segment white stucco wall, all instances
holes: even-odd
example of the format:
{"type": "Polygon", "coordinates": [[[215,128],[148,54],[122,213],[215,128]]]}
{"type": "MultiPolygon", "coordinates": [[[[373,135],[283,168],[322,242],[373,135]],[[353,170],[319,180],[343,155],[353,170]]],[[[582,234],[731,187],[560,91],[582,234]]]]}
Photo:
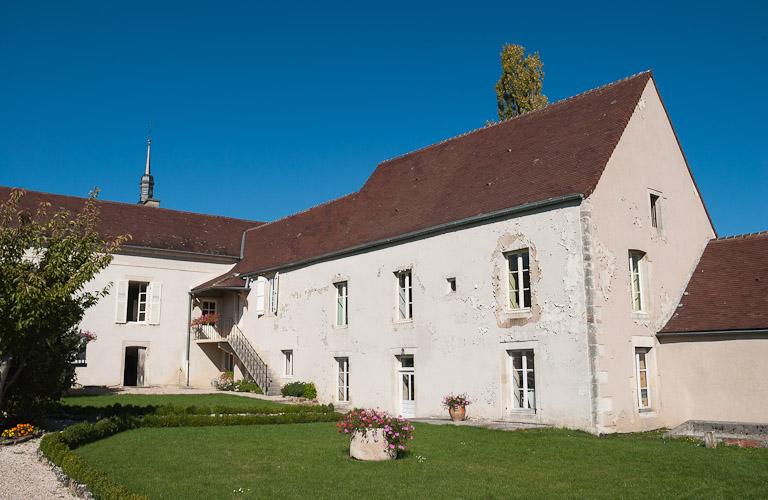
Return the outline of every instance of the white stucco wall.
{"type": "Polygon", "coordinates": [[[654,336],[671,315],[708,240],[715,236],[653,82],[649,81],[640,101],[593,194],[586,200],[584,207],[592,237],[590,252],[594,270],[594,288],[596,343],[594,351],[597,383],[597,423],[599,432],[634,431],[656,428],[671,423],[663,417],[666,404],[662,387],[668,377],[660,368],[658,359],[662,354],[654,336]],[[634,357],[634,347],[652,347],[652,412],[638,411],[634,357]],[[629,249],[646,252],[646,313],[633,313],[631,305],[628,256],[629,249]],[[661,192],[663,228],[661,233],[651,226],[649,190],[661,192]]]}
{"type": "MultiPolygon", "coordinates": [[[[446,415],[440,400],[445,394],[466,392],[474,402],[468,411],[473,417],[524,419],[578,428],[590,428],[589,374],[585,330],[584,293],[579,206],[567,206],[340,258],[280,273],[279,314],[257,317],[253,308],[243,316],[242,327],[259,353],[267,360],[280,385],[293,380],[314,381],[322,401],[334,401],[337,375],[334,357],[350,357],[351,406],[377,407],[398,413],[397,354],[415,355],[416,414],[420,417],[446,415]],[[518,318],[505,313],[506,296],[506,265],[503,252],[530,247],[533,264],[534,312],[518,318]],[[510,385],[506,350],[531,348],[535,350],[537,410],[531,417],[510,412],[510,385]],[[412,268],[414,315],[412,323],[396,322],[396,270],[412,268]],[[349,281],[349,327],[335,327],[335,281],[349,281]],[[282,349],[294,350],[294,377],[283,377],[282,349]],[[457,278],[457,293],[448,293],[447,277],[457,278]]],[[[252,289],[249,304],[256,300],[252,289]]]]}
{"type": "MultiPolygon", "coordinates": [[[[145,385],[178,385],[186,383],[185,360],[187,333],[189,290],[195,286],[223,273],[232,267],[232,263],[219,263],[133,255],[114,255],[113,262],[89,284],[89,289],[98,289],[112,282],[110,294],[100,299],[98,303],[86,312],[80,328],[93,331],[99,337],[87,346],[87,366],[77,368],[77,383],[84,385],[98,385],[117,386],[123,383],[124,350],[126,346],[146,346],[145,385]],[[115,288],[119,280],[130,280],[162,283],[161,317],[158,325],[131,323],[118,324],[115,320],[115,288]]],[[[209,386],[211,379],[216,377],[218,370],[201,350],[192,345],[192,384],[209,386]]]]}

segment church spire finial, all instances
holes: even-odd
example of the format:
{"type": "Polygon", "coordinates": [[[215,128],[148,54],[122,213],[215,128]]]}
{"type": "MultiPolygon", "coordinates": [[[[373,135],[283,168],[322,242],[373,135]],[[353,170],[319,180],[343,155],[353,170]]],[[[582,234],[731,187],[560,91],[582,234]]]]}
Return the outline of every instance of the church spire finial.
{"type": "Polygon", "coordinates": [[[154,207],[159,206],[159,200],[154,199],[153,193],[154,187],[154,180],[151,174],[151,144],[152,140],[151,133],[151,121],[147,139],[147,149],[145,169],[144,175],[141,177],[140,186],[140,198],[138,203],[142,205],[152,206],[154,207]]]}

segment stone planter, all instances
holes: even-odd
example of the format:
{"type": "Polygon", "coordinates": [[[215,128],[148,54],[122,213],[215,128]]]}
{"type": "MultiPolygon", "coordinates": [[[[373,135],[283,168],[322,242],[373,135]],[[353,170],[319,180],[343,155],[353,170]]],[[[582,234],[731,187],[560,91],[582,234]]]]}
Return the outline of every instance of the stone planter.
{"type": "Polygon", "coordinates": [[[449,412],[451,419],[455,422],[463,421],[466,417],[466,407],[461,407],[453,408],[449,408],[449,412]]]}
{"type": "Polygon", "coordinates": [[[350,456],[355,459],[369,461],[377,461],[390,460],[396,458],[396,451],[388,449],[388,444],[385,438],[383,429],[369,429],[364,434],[360,431],[355,431],[352,436],[350,444],[350,456]]]}

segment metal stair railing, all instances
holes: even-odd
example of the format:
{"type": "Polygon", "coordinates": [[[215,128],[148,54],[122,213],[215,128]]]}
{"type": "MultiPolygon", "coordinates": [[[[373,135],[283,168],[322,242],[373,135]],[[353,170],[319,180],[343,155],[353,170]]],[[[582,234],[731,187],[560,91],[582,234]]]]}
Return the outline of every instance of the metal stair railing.
{"type": "Polygon", "coordinates": [[[271,381],[268,366],[258,354],[246,337],[234,322],[225,339],[229,344],[235,354],[240,360],[251,379],[261,388],[264,394],[268,393],[269,388],[271,381]]]}

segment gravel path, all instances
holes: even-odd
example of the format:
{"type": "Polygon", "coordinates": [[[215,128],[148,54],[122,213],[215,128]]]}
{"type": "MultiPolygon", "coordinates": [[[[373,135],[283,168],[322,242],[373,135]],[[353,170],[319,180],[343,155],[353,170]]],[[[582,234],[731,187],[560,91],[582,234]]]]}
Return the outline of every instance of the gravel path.
{"type": "Polygon", "coordinates": [[[37,452],[40,439],[37,438],[18,445],[6,446],[0,446],[0,499],[4,500],[59,499],[77,499],[58,480],[50,467],[38,459],[37,452]]]}

